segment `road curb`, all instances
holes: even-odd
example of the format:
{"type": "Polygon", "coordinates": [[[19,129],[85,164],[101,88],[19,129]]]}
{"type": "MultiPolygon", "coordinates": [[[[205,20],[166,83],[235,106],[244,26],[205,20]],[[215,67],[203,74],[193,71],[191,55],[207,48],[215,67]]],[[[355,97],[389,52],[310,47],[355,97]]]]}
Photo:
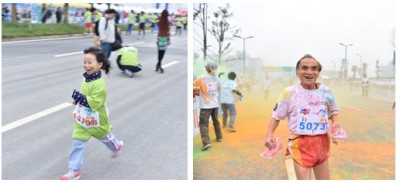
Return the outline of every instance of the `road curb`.
{"type": "Polygon", "coordinates": [[[90,35],[76,34],[70,34],[68,35],[59,35],[47,36],[43,36],[27,37],[10,38],[2,38],[2,42],[21,41],[28,40],[36,40],[43,39],[60,38],[77,37],[90,37],[90,35]]]}

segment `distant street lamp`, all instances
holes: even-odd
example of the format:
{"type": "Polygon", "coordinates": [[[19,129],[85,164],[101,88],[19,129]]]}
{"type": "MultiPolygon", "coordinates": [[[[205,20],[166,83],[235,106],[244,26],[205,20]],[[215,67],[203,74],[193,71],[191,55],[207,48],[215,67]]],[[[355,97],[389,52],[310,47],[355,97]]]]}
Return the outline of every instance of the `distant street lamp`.
{"type": "Polygon", "coordinates": [[[245,72],[246,74],[245,69],[246,66],[245,65],[246,61],[245,63],[246,58],[245,60],[246,55],[245,50],[245,40],[248,39],[253,38],[253,36],[243,37],[236,35],[234,35],[234,37],[239,38],[243,40],[243,69],[244,71],[243,76],[245,79],[245,72]]]}
{"type": "Polygon", "coordinates": [[[338,43],[341,45],[345,47],[345,61],[344,74],[344,78],[348,79],[347,78],[348,67],[347,52],[347,47],[351,46],[354,44],[350,44],[338,43]]]}
{"type": "Polygon", "coordinates": [[[360,58],[360,62],[359,71],[359,75],[361,79],[363,75],[362,70],[362,55],[361,55],[358,53],[355,54],[358,55],[360,58]]]}

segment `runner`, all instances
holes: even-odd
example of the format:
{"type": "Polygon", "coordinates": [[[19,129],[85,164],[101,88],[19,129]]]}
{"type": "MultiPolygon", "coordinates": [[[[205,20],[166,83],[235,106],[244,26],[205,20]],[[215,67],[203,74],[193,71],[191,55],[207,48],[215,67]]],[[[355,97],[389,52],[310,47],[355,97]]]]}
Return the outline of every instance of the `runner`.
{"type": "Polygon", "coordinates": [[[86,10],[84,14],[85,26],[85,30],[84,34],[85,36],[87,34],[92,35],[92,14],[89,8],[86,8],[86,10]]]}
{"type": "Polygon", "coordinates": [[[159,19],[158,25],[159,29],[157,39],[158,56],[158,60],[155,71],[160,71],[161,74],[162,72],[163,74],[164,70],[161,66],[162,65],[161,63],[165,53],[168,45],[171,44],[170,37],[170,24],[171,24],[168,19],[168,14],[169,14],[167,10],[163,10],[161,14],[160,21],[159,19]]]}
{"type": "Polygon", "coordinates": [[[128,16],[128,27],[126,31],[126,34],[124,35],[131,35],[133,28],[134,23],[135,23],[136,18],[136,14],[133,9],[132,11],[131,9],[131,11],[128,16]]]}
{"type": "Polygon", "coordinates": [[[111,132],[112,128],[108,120],[108,110],[105,103],[106,103],[107,93],[104,79],[103,78],[100,69],[104,70],[107,75],[109,72],[110,66],[109,62],[102,51],[96,47],[92,47],[84,50],[84,68],[86,72],[83,74],[84,78],[81,87],[81,91],[74,90],[72,96],[72,102],[76,107],[74,113],[74,122],[73,124],[74,128],[72,138],[73,138],[72,151],[69,157],[68,165],[69,171],[60,177],[61,180],[75,180],[80,178],[81,173],[80,169],[83,162],[84,149],[87,142],[91,137],[94,137],[106,145],[112,152],[111,158],[114,158],[118,156],[124,144],[123,141],[117,140],[111,132]]]}
{"type": "Polygon", "coordinates": [[[369,81],[366,74],[365,75],[364,73],[363,78],[361,82],[362,90],[362,96],[368,96],[368,91],[369,81]]]}
{"type": "Polygon", "coordinates": [[[100,42],[100,47],[103,51],[105,53],[107,60],[110,56],[113,48],[113,44],[116,40],[117,36],[116,30],[117,31],[116,25],[114,20],[117,13],[115,9],[109,9],[105,11],[106,17],[104,17],[100,18],[98,25],[99,36],[100,42]]]}
{"type": "MultiPolygon", "coordinates": [[[[274,133],[279,124],[280,120],[288,119],[288,126],[291,133],[288,144],[286,155],[291,155],[293,159],[295,172],[298,179],[311,179],[311,169],[313,169],[316,179],[330,179],[329,167],[330,137],[328,136],[329,124],[329,119],[334,127],[341,128],[337,125],[338,119],[338,109],[332,91],[322,84],[316,82],[322,68],[321,64],[312,56],[307,54],[297,62],[296,69],[296,74],[300,80],[300,84],[296,84],[288,87],[283,90],[274,109],[267,132],[265,146],[269,149],[275,148],[276,144],[274,133]]],[[[334,143],[337,143],[334,138],[334,143]]]]}
{"type": "Polygon", "coordinates": [[[200,131],[201,136],[203,145],[202,148],[203,151],[211,147],[211,142],[209,134],[209,120],[211,115],[211,119],[212,117],[217,142],[222,142],[222,135],[220,125],[218,119],[219,94],[220,90],[220,84],[219,80],[216,75],[217,69],[217,64],[210,62],[208,62],[205,68],[207,72],[207,74],[202,75],[196,78],[193,82],[194,86],[200,88],[200,115],[199,119],[200,131]]]}
{"type": "Polygon", "coordinates": [[[264,86],[263,84],[264,94],[264,98],[266,99],[268,98],[268,94],[270,89],[272,86],[271,87],[271,82],[268,77],[267,75],[264,80],[264,86]]]}
{"type": "Polygon", "coordinates": [[[139,17],[139,22],[138,35],[137,39],[144,39],[145,33],[145,25],[147,18],[147,16],[142,10],[139,17]]]}
{"type": "Polygon", "coordinates": [[[227,124],[228,112],[229,114],[229,118],[230,118],[227,130],[232,131],[230,132],[234,132],[238,131],[234,128],[234,126],[236,115],[236,110],[234,98],[233,94],[235,94],[239,96],[239,97],[243,97],[241,93],[236,89],[237,85],[236,81],[235,83],[236,73],[232,72],[231,72],[228,75],[228,79],[222,80],[221,85],[221,106],[223,113],[223,128],[225,128],[227,124]]]}

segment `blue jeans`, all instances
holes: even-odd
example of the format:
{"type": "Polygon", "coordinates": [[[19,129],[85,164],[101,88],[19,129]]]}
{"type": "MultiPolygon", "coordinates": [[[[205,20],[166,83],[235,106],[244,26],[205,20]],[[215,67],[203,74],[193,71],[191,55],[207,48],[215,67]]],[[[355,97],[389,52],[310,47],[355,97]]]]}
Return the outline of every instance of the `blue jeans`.
{"type": "Polygon", "coordinates": [[[128,24],[128,27],[126,31],[126,34],[129,34],[127,33],[131,34],[133,26],[133,24],[128,24]]]}
{"type": "MultiPolygon", "coordinates": [[[[69,169],[71,169],[75,171],[79,171],[83,162],[83,157],[85,146],[87,142],[88,141],[76,140],[78,139],[73,139],[72,151],[70,155],[68,165],[69,169]]],[[[119,144],[119,139],[118,141],[110,131],[105,138],[98,140],[100,141],[106,145],[110,150],[114,152],[117,151],[119,144]]]]}
{"type": "Polygon", "coordinates": [[[101,41],[100,46],[100,47],[103,51],[107,59],[109,59],[109,58],[111,54],[112,48],[112,43],[107,43],[109,42],[103,43],[101,41]]]}
{"type": "Polygon", "coordinates": [[[229,112],[230,119],[229,122],[228,126],[231,127],[233,127],[235,121],[236,115],[236,113],[235,104],[233,104],[221,103],[221,107],[223,112],[223,127],[225,127],[227,123],[228,113],[229,112]]]}

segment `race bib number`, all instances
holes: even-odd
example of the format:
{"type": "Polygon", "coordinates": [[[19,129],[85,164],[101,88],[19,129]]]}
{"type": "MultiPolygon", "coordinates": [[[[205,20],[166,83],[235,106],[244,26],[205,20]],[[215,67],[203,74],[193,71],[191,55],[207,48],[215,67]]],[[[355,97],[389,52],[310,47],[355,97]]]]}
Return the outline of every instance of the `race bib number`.
{"type": "Polygon", "coordinates": [[[75,109],[74,113],[74,118],[78,124],[86,128],[91,128],[100,127],[100,122],[99,113],[97,112],[92,111],[90,108],[85,107],[78,104],[75,109]]]}
{"type": "Polygon", "coordinates": [[[297,127],[296,134],[303,135],[312,135],[323,134],[327,133],[329,128],[328,113],[326,106],[322,105],[318,105],[320,106],[308,106],[304,108],[298,108],[297,127]]]}

